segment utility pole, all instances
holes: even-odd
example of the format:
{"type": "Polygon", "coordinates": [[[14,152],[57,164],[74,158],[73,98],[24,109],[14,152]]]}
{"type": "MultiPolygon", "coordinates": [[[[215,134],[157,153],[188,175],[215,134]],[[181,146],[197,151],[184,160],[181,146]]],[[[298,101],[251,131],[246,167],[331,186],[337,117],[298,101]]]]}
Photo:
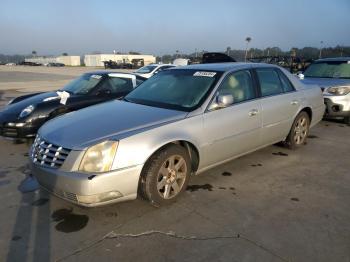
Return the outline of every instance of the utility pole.
{"type": "Polygon", "coordinates": [[[248,48],[249,42],[253,39],[250,37],[246,37],[245,42],[246,40],[246,44],[245,59],[245,63],[247,60],[248,48]]]}
{"type": "Polygon", "coordinates": [[[321,46],[320,47],[319,58],[322,58],[322,53],[323,41],[320,41],[321,46]]]}

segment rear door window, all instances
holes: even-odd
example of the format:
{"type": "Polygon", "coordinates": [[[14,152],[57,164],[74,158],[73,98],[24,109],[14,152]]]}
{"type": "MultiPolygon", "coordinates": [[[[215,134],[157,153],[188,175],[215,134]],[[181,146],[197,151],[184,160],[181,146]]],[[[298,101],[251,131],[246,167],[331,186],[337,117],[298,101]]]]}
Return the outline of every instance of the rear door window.
{"type": "Polygon", "coordinates": [[[290,81],[284,73],[279,70],[278,71],[282,85],[284,92],[290,92],[295,91],[295,89],[291,82],[290,81]]]}
{"type": "Polygon", "coordinates": [[[272,68],[257,68],[256,71],[260,85],[261,94],[263,97],[268,96],[277,95],[283,93],[284,91],[278,74],[277,71],[272,68]]]}

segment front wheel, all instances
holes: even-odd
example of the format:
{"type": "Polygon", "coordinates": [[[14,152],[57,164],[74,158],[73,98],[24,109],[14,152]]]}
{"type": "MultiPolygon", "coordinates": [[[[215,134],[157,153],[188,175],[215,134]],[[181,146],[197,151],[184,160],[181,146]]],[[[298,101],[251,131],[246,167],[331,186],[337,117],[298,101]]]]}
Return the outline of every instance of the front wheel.
{"type": "Polygon", "coordinates": [[[309,115],[306,112],[302,111],[297,116],[294,121],[291,129],[285,141],[285,143],[290,149],[294,149],[301,146],[301,145],[306,144],[306,141],[309,133],[310,121],[309,115]]]}
{"type": "Polygon", "coordinates": [[[158,152],[153,156],[149,160],[145,165],[144,170],[142,171],[139,190],[142,197],[148,199],[154,206],[159,206],[173,202],[182,192],[186,189],[191,171],[190,169],[191,165],[189,155],[186,149],[178,145],[174,144],[166,147],[158,152]]]}

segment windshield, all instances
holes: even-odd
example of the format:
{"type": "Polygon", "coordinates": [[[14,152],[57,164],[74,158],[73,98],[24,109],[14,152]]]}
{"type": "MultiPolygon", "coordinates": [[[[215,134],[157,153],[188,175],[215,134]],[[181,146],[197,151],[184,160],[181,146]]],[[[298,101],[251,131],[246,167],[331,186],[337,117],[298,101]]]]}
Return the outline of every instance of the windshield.
{"type": "Polygon", "coordinates": [[[80,95],[88,94],[101,80],[102,79],[102,75],[92,74],[85,74],[80,77],[74,80],[65,86],[62,90],[66,91],[73,94],[80,95]]]}
{"type": "Polygon", "coordinates": [[[304,73],[305,78],[306,77],[323,78],[350,78],[350,63],[347,61],[333,61],[329,62],[317,62],[312,64],[308,67],[304,73]]]}
{"type": "Polygon", "coordinates": [[[163,71],[143,83],[137,88],[124,98],[125,100],[131,102],[158,107],[186,111],[191,111],[198,107],[202,104],[221,75],[221,72],[207,72],[195,70],[182,70],[178,69],[176,70],[163,71]]]}
{"type": "Polygon", "coordinates": [[[153,65],[150,65],[142,67],[135,72],[138,73],[144,74],[152,72],[157,66],[153,65]]]}

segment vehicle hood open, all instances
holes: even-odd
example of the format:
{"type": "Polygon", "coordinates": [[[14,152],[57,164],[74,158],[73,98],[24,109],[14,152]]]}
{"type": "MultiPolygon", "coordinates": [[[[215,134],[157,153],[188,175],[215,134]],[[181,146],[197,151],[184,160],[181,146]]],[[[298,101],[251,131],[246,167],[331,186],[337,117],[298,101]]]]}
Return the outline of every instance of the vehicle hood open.
{"type": "Polygon", "coordinates": [[[128,134],[133,133],[139,129],[143,129],[182,119],[186,117],[187,112],[177,111],[131,103],[124,101],[114,100],[109,102],[93,106],[61,116],[50,121],[40,128],[38,133],[40,137],[49,142],[69,149],[82,150],[91,145],[107,139],[119,139],[128,134]]]}

